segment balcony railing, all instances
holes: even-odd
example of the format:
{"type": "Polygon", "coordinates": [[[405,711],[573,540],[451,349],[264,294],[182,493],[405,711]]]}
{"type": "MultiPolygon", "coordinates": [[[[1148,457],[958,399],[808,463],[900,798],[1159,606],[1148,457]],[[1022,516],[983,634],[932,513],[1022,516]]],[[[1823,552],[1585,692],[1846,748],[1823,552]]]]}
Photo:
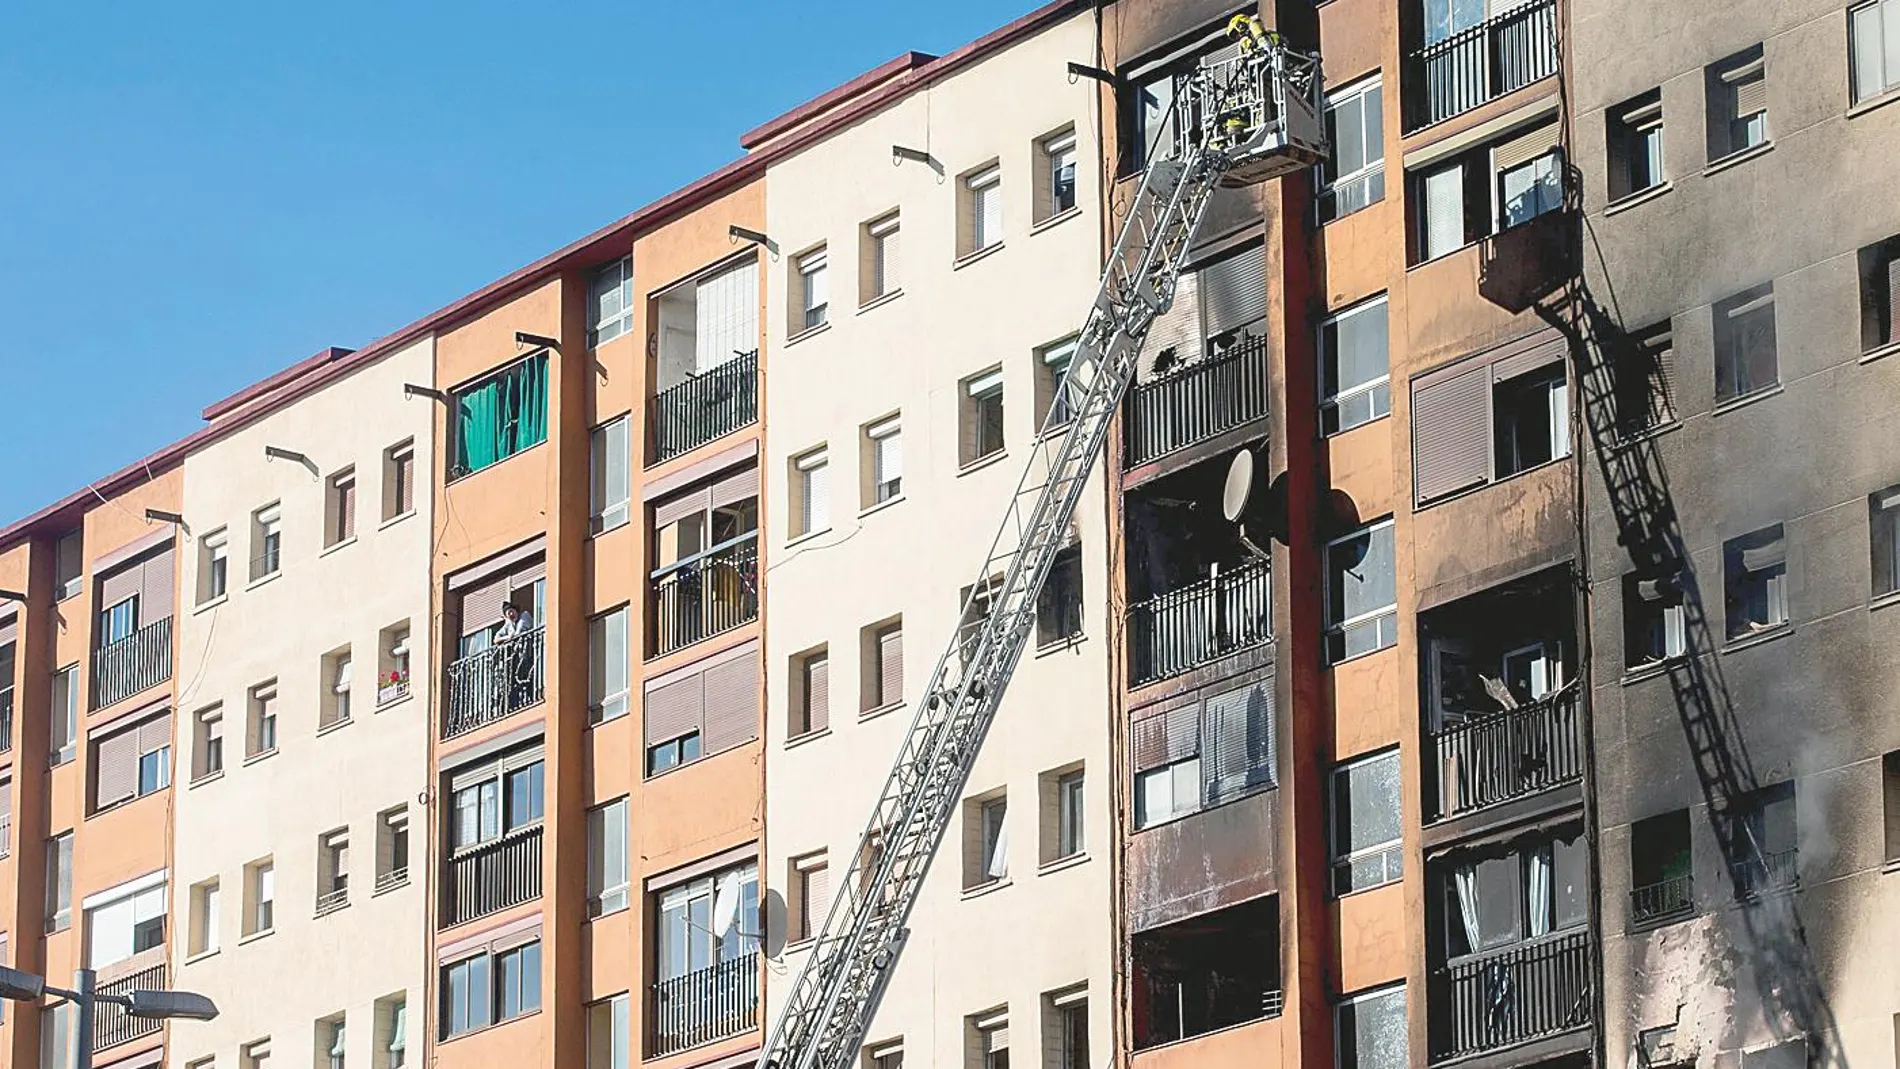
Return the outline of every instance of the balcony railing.
{"type": "Polygon", "coordinates": [[[1407,57],[1406,129],[1408,133],[1470,110],[1557,72],[1556,0],[1534,0],[1446,38],[1413,50],[1407,57]]]}
{"type": "Polygon", "coordinates": [[[758,353],[754,351],[733,359],[658,393],[651,402],[655,441],[654,463],[666,461],[757,421],[757,389],[758,353]]]}
{"type": "Polygon", "coordinates": [[[319,918],[338,911],[348,906],[349,902],[348,887],[344,885],[319,895],[316,900],[314,915],[319,918]]]}
{"type": "Polygon", "coordinates": [[[754,1029],[758,1020],[758,963],[756,953],[722,961],[706,968],[654,983],[650,988],[652,1029],[650,1057],[658,1057],[754,1029]]]}
{"type": "Polygon", "coordinates": [[[172,618],[166,617],[143,627],[126,637],[94,651],[91,708],[97,710],[162,683],[170,678],[172,667],[172,618]]]}
{"type": "Polygon", "coordinates": [[[14,689],[10,686],[0,690],[0,753],[9,752],[13,744],[13,725],[14,689]]]}
{"type": "MultiPolygon", "coordinates": [[[[101,999],[96,1005],[93,1026],[93,1043],[97,1051],[158,1032],[163,1022],[156,1019],[137,1018],[129,1015],[124,1007],[101,999]]],[[[119,979],[98,986],[98,995],[124,995],[134,991],[166,990],[166,966],[161,962],[119,979]]]]}
{"type": "Polygon", "coordinates": [[[379,708],[389,705],[407,696],[410,690],[410,682],[406,677],[390,682],[385,682],[378,687],[376,701],[379,708]]]}
{"type": "Polygon", "coordinates": [[[1248,334],[1224,352],[1163,377],[1131,387],[1125,417],[1125,466],[1135,467],[1266,417],[1268,394],[1266,336],[1248,334]]]}
{"type": "Polygon", "coordinates": [[[450,664],[442,735],[444,739],[453,738],[537,704],[545,698],[545,627],[538,627],[485,650],[458,659],[450,664]]]}
{"type": "Polygon", "coordinates": [[[1477,717],[1437,733],[1433,739],[1438,779],[1438,819],[1446,818],[1547,790],[1580,779],[1583,761],[1578,728],[1579,687],[1572,685],[1535,703],[1496,714],[1477,717]]]}
{"type": "Polygon", "coordinates": [[[690,560],[662,570],[654,579],[654,655],[663,654],[750,622],[759,616],[756,531],[690,560]]]}
{"type": "Polygon", "coordinates": [[[1795,848],[1782,851],[1764,852],[1755,857],[1730,863],[1740,896],[1746,899],[1753,899],[1774,893],[1792,890],[1798,885],[1798,852],[1795,848]]]}
{"type": "Polygon", "coordinates": [[[538,824],[459,851],[450,857],[446,900],[446,924],[454,925],[536,899],[542,894],[542,826],[538,824]]]}
{"type": "Polygon", "coordinates": [[[400,887],[409,882],[409,869],[405,866],[379,874],[376,879],[373,894],[381,894],[400,887]]]}
{"type": "Polygon", "coordinates": [[[1638,926],[1654,925],[1690,914],[1694,911],[1693,878],[1689,874],[1634,888],[1630,892],[1631,923],[1638,926]]]}
{"type": "Polygon", "coordinates": [[[1253,561],[1215,574],[1207,578],[1132,606],[1129,612],[1131,684],[1140,685],[1173,676],[1240,650],[1264,644],[1271,639],[1271,573],[1265,561],[1253,561]]]}
{"type": "Polygon", "coordinates": [[[1434,972],[1431,994],[1431,1060],[1437,1062],[1493,1050],[1587,1026],[1591,1018],[1592,966],[1588,929],[1575,929],[1448,965],[1434,972]]]}

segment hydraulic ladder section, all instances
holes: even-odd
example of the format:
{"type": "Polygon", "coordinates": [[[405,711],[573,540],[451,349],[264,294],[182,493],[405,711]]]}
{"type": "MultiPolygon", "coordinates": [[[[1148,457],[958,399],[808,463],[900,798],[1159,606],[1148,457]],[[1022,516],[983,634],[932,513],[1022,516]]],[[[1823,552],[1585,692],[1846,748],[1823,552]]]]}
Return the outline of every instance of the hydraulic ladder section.
{"type": "Polygon", "coordinates": [[[936,665],[835,900],[758,1061],[760,1069],[851,1069],[902,940],[908,916],[1035,620],[1037,598],[1056,555],[1065,542],[1088,474],[1101,454],[1112,417],[1134,376],[1141,345],[1156,316],[1168,308],[1196,230],[1218,186],[1258,182],[1313,167],[1327,152],[1320,113],[1318,59],[1288,50],[1275,36],[1254,34],[1240,56],[1201,66],[1177,89],[1171,145],[1159,145],[1124,222],[1065,379],[963,610],[962,626],[936,665]],[[1063,427],[1053,409],[1065,408],[1070,420],[1063,427]]]}

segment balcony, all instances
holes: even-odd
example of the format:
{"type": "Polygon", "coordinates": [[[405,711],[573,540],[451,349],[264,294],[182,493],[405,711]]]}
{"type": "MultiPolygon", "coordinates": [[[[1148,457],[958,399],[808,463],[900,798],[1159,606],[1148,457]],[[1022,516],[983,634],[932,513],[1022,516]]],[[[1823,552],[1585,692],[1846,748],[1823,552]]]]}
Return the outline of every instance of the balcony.
{"type": "Polygon", "coordinates": [[[347,884],[318,895],[315,903],[314,916],[320,918],[339,911],[347,907],[349,903],[349,897],[347,884]]]}
{"type": "Polygon", "coordinates": [[[651,418],[654,430],[654,464],[664,462],[757,421],[757,389],[758,353],[754,350],[655,394],[651,402],[651,418]]]}
{"type": "Polygon", "coordinates": [[[1556,0],[1534,0],[1435,42],[1426,44],[1406,54],[1405,80],[1407,84],[1405,127],[1407,134],[1463,113],[1556,73],[1558,64],[1556,0]]]}
{"type": "MultiPolygon", "coordinates": [[[[95,1050],[102,1050],[159,1032],[162,1024],[160,1020],[131,1017],[124,1007],[101,999],[96,1005],[93,1023],[93,1045],[95,1050]]],[[[154,991],[166,989],[166,965],[161,962],[119,979],[98,985],[98,995],[125,995],[134,991],[154,991]]]]}
{"type": "Polygon", "coordinates": [[[500,644],[455,660],[449,667],[442,739],[451,739],[543,702],[545,694],[545,626],[537,627],[500,644]]]}
{"type": "Polygon", "coordinates": [[[1266,336],[1245,334],[1234,345],[1219,354],[1162,377],[1131,387],[1125,415],[1125,467],[1131,468],[1166,456],[1267,416],[1268,381],[1266,336]]]}
{"type": "Polygon", "coordinates": [[[1133,605],[1129,612],[1131,686],[1140,686],[1174,676],[1239,651],[1264,644],[1271,639],[1271,572],[1265,561],[1255,561],[1224,569],[1216,567],[1209,577],[1133,605]]]}
{"type": "Polygon", "coordinates": [[[1589,930],[1578,928],[1458,961],[1435,971],[1431,978],[1430,1018],[1431,1060],[1436,1063],[1495,1050],[1588,1026],[1591,1022],[1592,967],[1589,930]]]}
{"type": "Polygon", "coordinates": [[[91,709],[100,709],[162,683],[170,678],[172,666],[172,619],[167,617],[143,627],[124,638],[95,650],[93,654],[93,678],[91,692],[91,709]]]}
{"type": "Polygon", "coordinates": [[[543,827],[537,824],[455,852],[449,857],[445,925],[452,926],[541,897],[543,876],[542,855],[543,827]]]}
{"type": "Polygon", "coordinates": [[[1442,820],[1581,780],[1583,760],[1578,719],[1580,690],[1574,683],[1539,701],[1486,716],[1478,716],[1442,730],[1432,737],[1438,783],[1438,817],[1442,820]]]}
{"type": "Polygon", "coordinates": [[[1632,925],[1638,927],[1654,926],[1691,914],[1694,910],[1693,878],[1688,874],[1631,889],[1630,895],[1630,916],[1632,925]]]}
{"type": "Polygon", "coordinates": [[[1757,900],[1770,895],[1792,891],[1798,886],[1798,850],[1792,849],[1761,852],[1755,856],[1731,863],[1731,871],[1740,897],[1745,901],[1757,900]]]}
{"type": "Polygon", "coordinates": [[[0,753],[10,752],[13,745],[13,732],[14,688],[10,686],[0,690],[0,753]]]}
{"type": "Polygon", "coordinates": [[[1284,1011],[1284,990],[1280,973],[1278,898],[1269,894],[1133,934],[1130,944],[1131,975],[1130,1004],[1133,1045],[1136,1051],[1187,1040],[1250,1022],[1278,1017],[1284,1011]]]}
{"type": "Polygon", "coordinates": [[[745,1032],[757,1027],[759,1004],[759,965],[756,953],[749,953],[679,976],[651,984],[649,1010],[652,1027],[649,1057],[659,1057],[745,1032]]]}
{"type": "Polygon", "coordinates": [[[755,620],[759,611],[757,564],[757,537],[756,530],[692,558],[656,571],[653,578],[653,656],[663,655],[755,620]]]}

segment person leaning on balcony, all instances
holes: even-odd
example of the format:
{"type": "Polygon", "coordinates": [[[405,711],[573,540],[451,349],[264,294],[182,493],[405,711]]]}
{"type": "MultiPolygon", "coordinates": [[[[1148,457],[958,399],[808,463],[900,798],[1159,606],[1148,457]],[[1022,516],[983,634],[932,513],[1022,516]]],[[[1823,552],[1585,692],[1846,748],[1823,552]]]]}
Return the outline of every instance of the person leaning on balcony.
{"type": "Polygon", "coordinates": [[[496,643],[508,651],[501,655],[505,673],[509,708],[518,708],[526,705],[532,679],[533,652],[526,643],[516,641],[531,631],[532,619],[515,604],[504,604],[502,612],[503,619],[496,632],[496,643]]]}
{"type": "Polygon", "coordinates": [[[527,615],[516,605],[509,603],[503,606],[501,623],[496,633],[496,641],[505,642],[524,634],[530,629],[527,615]]]}

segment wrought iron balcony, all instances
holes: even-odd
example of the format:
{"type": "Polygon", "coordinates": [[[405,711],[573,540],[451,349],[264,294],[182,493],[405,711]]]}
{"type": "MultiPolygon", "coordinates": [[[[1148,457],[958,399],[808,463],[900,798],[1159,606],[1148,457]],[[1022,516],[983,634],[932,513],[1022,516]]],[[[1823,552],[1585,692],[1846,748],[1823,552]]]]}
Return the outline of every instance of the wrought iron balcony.
{"type": "Polygon", "coordinates": [[[1492,715],[1476,717],[1433,735],[1438,784],[1437,819],[1444,819],[1540,792],[1581,779],[1583,759],[1578,726],[1580,690],[1574,683],[1537,702],[1492,715]]]}
{"type": "Polygon", "coordinates": [[[540,703],[545,697],[545,627],[539,627],[450,663],[442,735],[444,739],[456,737],[540,703]]]}
{"type": "Polygon", "coordinates": [[[170,678],[172,669],[172,617],[166,617],[143,627],[124,638],[95,650],[93,654],[93,675],[91,691],[91,709],[100,709],[164,682],[170,678]]]}
{"type": "Polygon", "coordinates": [[[1431,977],[1429,1018],[1431,1061],[1438,1062],[1494,1050],[1591,1025],[1592,967],[1589,930],[1580,928],[1528,941],[1441,967],[1431,977]]]}
{"type": "Polygon", "coordinates": [[[11,751],[13,744],[13,734],[14,688],[10,686],[0,690],[0,753],[11,751]]]}
{"type": "Polygon", "coordinates": [[[379,895],[402,886],[409,882],[409,869],[405,866],[378,875],[374,884],[373,894],[379,895]]]}
{"type": "Polygon", "coordinates": [[[1639,927],[1659,924],[1691,914],[1694,910],[1693,877],[1688,874],[1647,885],[1633,888],[1630,893],[1630,914],[1632,924],[1639,927]]]}
{"type": "Polygon", "coordinates": [[[314,915],[319,918],[338,911],[348,906],[350,900],[346,883],[320,895],[316,899],[314,915]]]}
{"type": "Polygon", "coordinates": [[[757,1026],[759,1005],[758,977],[759,967],[756,953],[750,953],[672,978],[661,980],[650,985],[650,1015],[652,1026],[649,1057],[657,1057],[745,1032],[757,1026]]]}
{"type": "Polygon", "coordinates": [[[1558,62],[1556,0],[1534,0],[1436,42],[1415,49],[1406,55],[1406,132],[1412,132],[1470,110],[1557,72],[1558,62]]]}
{"type": "Polygon", "coordinates": [[[455,925],[541,897],[543,876],[542,857],[543,827],[536,824],[457,851],[449,857],[447,886],[445,895],[446,925],[455,925]]]}
{"type": "Polygon", "coordinates": [[[1126,468],[1143,464],[1266,417],[1268,393],[1267,348],[1265,335],[1246,335],[1224,352],[1130,389],[1124,423],[1126,468]]]}
{"type": "Polygon", "coordinates": [[[668,460],[757,421],[757,389],[758,355],[757,351],[737,357],[656,394],[651,403],[655,442],[654,464],[668,460]]]}
{"type": "Polygon", "coordinates": [[[1247,648],[1261,645],[1271,640],[1271,593],[1270,570],[1264,561],[1254,561],[1214,573],[1211,577],[1133,605],[1129,611],[1131,685],[1137,686],[1178,675],[1193,668],[1247,648]]]}
{"type": "Polygon", "coordinates": [[[759,615],[756,531],[688,560],[656,572],[653,588],[654,656],[664,654],[752,621],[759,615]]]}
{"type": "Polygon", "coordinates": [[[1763,852],[1755,856],[1731,862],[1731,870],[1740,896],[1745,900],[1757,899],[1770,894],[1793,890],[1798,884],[1798,851],[1792,848],[1783,851],[1763,852]]]}
{"type": "MultiPolygon", "coordinates": [[[[102,999],[96,1004],[93,1025],[93,1044],[95,1050],[101,1050],[158,1032],[162,1024],[161,1020],[131,1017],[124,1007],[102,999]]],[[[162,962],[98,986],[98,995],[125,995],[135,991],[157,991],[166,989],[166,965],[162,962]]]]}

